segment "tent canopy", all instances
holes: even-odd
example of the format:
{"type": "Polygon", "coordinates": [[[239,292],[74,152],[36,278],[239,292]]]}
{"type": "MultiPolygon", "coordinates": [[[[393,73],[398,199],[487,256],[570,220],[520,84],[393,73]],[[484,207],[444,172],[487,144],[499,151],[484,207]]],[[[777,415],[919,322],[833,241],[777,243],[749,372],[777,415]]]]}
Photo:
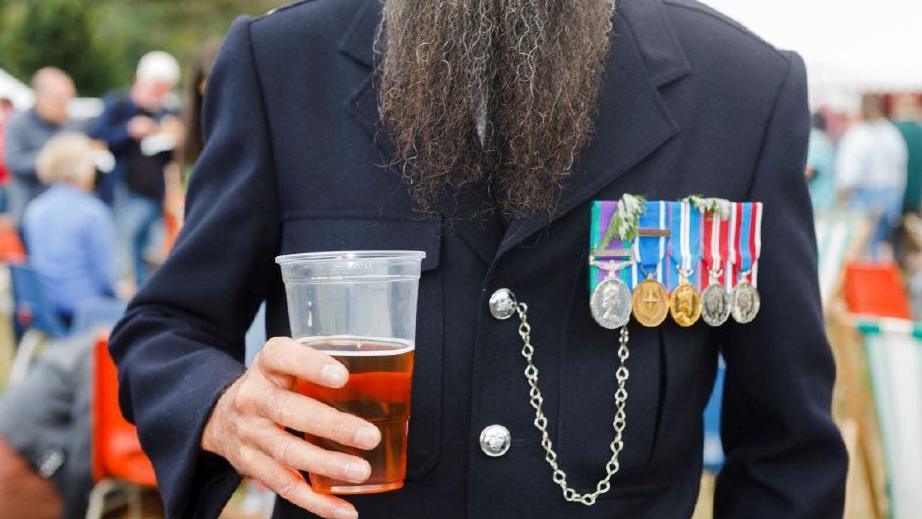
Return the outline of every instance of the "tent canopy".
{"type": "Polygon", "coordinates": [[[864,91],[922,91],[922,37],[918,24],[922,17],[922,2],[905,0],[877,0],[872,3],[862,0],[772,0],[703,0],[708,4],[740,22],[775,46],[800,52],[807,63],[814,102],[864,91]]]}
{"type": "Polygon", "coordinates": [[[31,89],[1,68],[0,69],[0,97],[5,97],[11,99],[17,108],[22,109],[31,105],[33,101],[33,95],[31,89]]]}

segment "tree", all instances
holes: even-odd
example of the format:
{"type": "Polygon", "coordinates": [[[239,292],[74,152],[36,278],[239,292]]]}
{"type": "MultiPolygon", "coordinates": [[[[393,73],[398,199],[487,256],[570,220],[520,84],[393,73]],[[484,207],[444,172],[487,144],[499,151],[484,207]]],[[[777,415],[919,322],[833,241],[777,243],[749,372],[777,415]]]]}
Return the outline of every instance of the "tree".
{"type": "Polygon", "coordinates": [[[98,95],[110,87],[112,82],[111,54],[97,42],[94,36],[95,21],[93,5],[85,0],[42,0],[27,3],[24,13],[17,23],[13,23],[8,36],[5,57],[12,71],[22,78],[27,78],[40,68],[47,66],[56,66],[71,74],[82,95],[98,95]]]}
{"type": "Polygon", "coordinates": [[[0,66],[25,81],[39,68],[48,65],[58,66],[72,75],[82,95],[96,96],[114,88],[129,86],[139,57],[150,50],[165,50],[175,55],[183,64],[191,62],[199,47],[213,36],[224,34],[231,21],[241,13],[259,14],[287,0],[0,0],[0,66]]]}

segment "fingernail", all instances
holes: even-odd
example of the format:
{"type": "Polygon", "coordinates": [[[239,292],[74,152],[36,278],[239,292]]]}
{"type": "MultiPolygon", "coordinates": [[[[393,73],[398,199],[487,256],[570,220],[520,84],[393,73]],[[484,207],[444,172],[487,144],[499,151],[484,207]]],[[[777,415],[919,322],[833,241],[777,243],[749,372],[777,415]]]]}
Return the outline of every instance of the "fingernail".
{"type": "Polygon", "coordinates": [[[380,439],[380,434],[377,428],[372,426],[365,426],[358,428],[355,434],[355,442],[359,447],[372,448],[376,446],[380,439]]]}
{"type": "Polygon", "coordinates": [[[339,507],[334,510],[334,517],[337,519],[358,519],[358,514],[356,510],[346,507],[339,507]]]}
{"type": "Polygon", "coordinates": [[[370,467],[367,463],[357,462],[348,462],[344,468],[344,472],[348,480],[358,482],[364,482],[370,475],[370,467]]]}
{"type": "Polygon", "coordinates": [[[348,377],[348,372],[341,364],[330,363],[332,364],[327,364],[322,368],[321,377],[324,383],[331,386],[340,386],[344,385],[348,377]]]}

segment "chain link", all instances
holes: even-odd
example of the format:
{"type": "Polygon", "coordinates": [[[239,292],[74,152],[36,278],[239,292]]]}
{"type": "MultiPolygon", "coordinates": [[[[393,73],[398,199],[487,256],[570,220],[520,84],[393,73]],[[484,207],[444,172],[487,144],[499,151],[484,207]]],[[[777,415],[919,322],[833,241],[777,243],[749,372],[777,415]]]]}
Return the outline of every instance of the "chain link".
{"type": "Polygon", "coordinates": [[[522,355],[526,361],[525,376],[530,387],[529,393],[531,406],[535,409],[535,419],[533,423],[541,434],[541,445],[545,452],[545,459],[552,470],[552,479],[562,490],[564,498],[568,501],[581,503],[587,506],[594,505],[598,497],[611,489],[611,479],[620,469],[619,456],[623,448],[623,434],[626,424],[626,416],[625,409],[628,396],[626,388],[629,373],[626,363],[629,356],[628,342],[630,336],[626,325],[620,331],[618,354],[620,362],[616,375],[618,387],[615,393],[615,413],[613,421],[614,437],[609,446],[613,455],[605,465],[606,475],[597,484],[594,492],[581,494],[568,486],[566,473],[558,466],[557,454],[547,431],[548,421],[543,412],[543,397],[538,385],[538,370],[533,362],[534,350],[530,337],[531,327],[527,320],[527,303],[516,303],[515,310],[520,320],[518,332],[523,342],[522,355]]]}

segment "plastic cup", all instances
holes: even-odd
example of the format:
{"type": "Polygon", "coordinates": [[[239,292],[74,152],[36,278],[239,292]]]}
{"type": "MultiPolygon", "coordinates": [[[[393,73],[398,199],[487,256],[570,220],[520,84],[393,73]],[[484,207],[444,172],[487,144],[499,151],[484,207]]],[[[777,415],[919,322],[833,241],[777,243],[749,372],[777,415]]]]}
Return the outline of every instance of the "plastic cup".
{"type": "Polygon", "coordinates": [[[313,474],[309,475],[311,486],[316,492],[332,494],[364,494],[395,490],[403,487],[406,470],[407,435],[410,412],[419,277],[425,252],[419,251],[347,251],[311,253],[281,256],[276,259],[281,268],[286,288],[291,334],[297,341],[330,355],[346,366],[350,373],[349,381],[343,388],[333,389],[298,380],[297,391],[342,411],[361,417],[379,428],[382,440],[376,448],[369,451],[348,447],[326,439],[305,435],[308,441],[325,449],[349,453],[367,460],[371,466],[371,475],[365,483],[357,484],[313,474]]]}

